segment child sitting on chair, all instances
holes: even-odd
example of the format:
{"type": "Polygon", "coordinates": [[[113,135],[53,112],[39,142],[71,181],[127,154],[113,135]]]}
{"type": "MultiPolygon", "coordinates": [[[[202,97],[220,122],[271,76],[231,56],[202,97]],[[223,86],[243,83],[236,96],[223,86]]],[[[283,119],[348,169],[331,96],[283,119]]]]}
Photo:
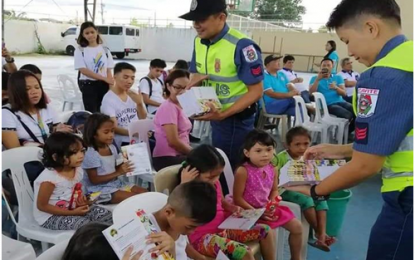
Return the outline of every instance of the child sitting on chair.
{"type": "Polygon", "coordinates": [[[60,132],[53,133],[46,141],[43,152],[43,163],[46,169],[42,172],[34,182],[34,217],[38,224],[44,228],[55,230],[75,230],[88,223],[97,221],[104,223],[112,224],[112,213],[104,208],[92,205],[81,192],[77,193],[76,188],[83,179],[83,171],[81,165],[84,158],[85,148],[84,144],[81,138],[73,134],[60,132]]]}
{"type": "MultiPolygon", "coordinates": [[[[316,241],[309,242],[310,245],[326,252],[330,251],[329,246],[336,242],[336,238],[326,235],[326,223],[328,206],[326,201],[315,201],[310,197],[298,192],[286,190],[281,195],[284,201],[295,203],[300,206],[307,221],[315,231],[316,241]]],[[[307,129],[300,126],[289,129],[286,135],[286,145],[287,149],[274,156],[272,162],[274,166],[280,169],[288,162],[291,160],[300,160],[311,143],[311,136],[307,129]]]]}
{"type": "Polygon", "coordinates": [[[114,133],[115,125],[109,116],[100,113],[96,113],[88,117],[84,127],[84,139],[87,146],[88,146],[82,167],[88,175],[85,180],[88,193],[100,192],[99,201],[114,204],[118,203],[134,195],[146,192],[145,189],[135,185],[125,184],[117,177],[123,176],[129,172],[133,171],[133,167],[130,161],[123,162],[122,157],[117,148],[113,143],[114,139],[114,133]]]}

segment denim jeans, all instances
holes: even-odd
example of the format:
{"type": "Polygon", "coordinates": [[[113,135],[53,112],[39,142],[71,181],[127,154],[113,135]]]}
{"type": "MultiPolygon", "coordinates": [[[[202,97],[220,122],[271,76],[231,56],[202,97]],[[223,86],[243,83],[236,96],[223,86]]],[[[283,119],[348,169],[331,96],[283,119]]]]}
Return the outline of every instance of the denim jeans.
{"type": "Polygon", "coordinates": [[[382,210],[371,231],[367,256],[367,260],[413,260],[413,187],[408,187],[401,192],[396,191],[383,193],[382,195],[384,202],[382,210]]]}
{"type": "Polygon", "coordinates": [[[295,116],[295,102],[293,98],[288,98],[286,99],[276,99],[270,102],[265,105],[267,113],[272,114],[278,115],[282,115],[286,114],[291,116],[295,116]]]}
{"type": "MultiPolygon", "coordinates": [[[[221,121],[211,121],[212,133],[212,145],[217,148],[222,149],[227,156],[229,160],[233,170],[236,170],[237,165],[239,164],[242,158],[242,153],[241,149],[248,133],[254,129],[254,125],[255,115],[254,115],[242,120],[234,116],[225,119],[221,121]]],[[[221,181],[222,187],[224,194],[228,193],[226,182],[222,173],[221,177],[221,181]]]]}
{"type": "Polygon", "coordinates": [[[348,119],[350,123],[349,128],[349,132],[353,132],[354,130],[354,126],[355,116],[353,110],[353,108],[351,104],[347,102],[340,102],[328,106],[328,109],[329,113],[338,117],[348,119]]]}

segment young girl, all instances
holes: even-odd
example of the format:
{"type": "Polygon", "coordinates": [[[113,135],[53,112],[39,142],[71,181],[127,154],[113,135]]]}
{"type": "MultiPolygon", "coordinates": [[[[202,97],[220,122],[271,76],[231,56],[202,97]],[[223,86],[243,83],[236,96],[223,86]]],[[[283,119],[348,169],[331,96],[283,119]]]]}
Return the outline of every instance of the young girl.
{"type": "Polygon", "coordinates": [[[201,145],[190,152],[181,171],[182,183],[193,177],[200,181],[211,183],[216,188],[217,194],[217,211],[214,220],[209,223],[199,227],[189,236],[190,244],[201,254],[208,257],[216,258],[220,250],[232,260],[253,260],[254,256],[250,249],[244,243],[251,241],[259,240],[262,255],[265,260],[275,260],[276,256],[276,250],[274,240],[275,233],[267,225],[261,224],[255,225],[252,229],[247,231],[233,230],[221,230],[217,227],[231,214],[242,209],[226,201],[223,196],[219,178],[223,171],[225,164],[224,160],[218,151],[213,147],[209,145],[201,145]]]}
{"type": "MultiPolygon", "coordinates": [[[[334,243],[336,239],[327,235],[326,232],[326,223],[328,206],[326,201],[315,201],[310,197],[298,192],[286,190],[282,195],[283,200],[299,204],[306,219],[315,232],[317,240],[308,243],[312,246],[318,248],[324,251],[330,251],[329,246],[334,243]]],[[[289,129],[286,135],[286,144],[287,150],[281,152],[273,157],[272,164],[280,170],[289,160],[300,160],[311,143],[311,137],[307,129],[300,126],[289,129]]]]}
{"type": "MultiPolygon", "coordinates": [[[[276,144],[275,140],[265,131],[258,130],[254,130],[247,135],[243,148],[244,157],[242,166],[236,169],[233,195],[234,203],[244,209],[266,208],[269,201],[273,201],[279,196],[278,187],[278,173],[271,163],[272,158],[276,144]]],[[[267,209],[259,223],[264,223],[268,225],[273,229],[281,226],[290,232],[289,241],[292,260],[300,260],[302,243],[302,226],[299,220],[295,219],[294,215],[288,207],[283,206],[278,206],[274,212],[267,209]]]]}
{"type": "Polygon", "coordinates": [[[79,47],[75,49],[74,58],[74,65],[76,70],[79,70],[79,86],[82,93],[82,97],[85,109],[93,113],[100,111],[101,103],[104,96],[109,91],[109,85],[113,85],[114,81],[112,75],[111,70],[114,66],[114,62],[110,51],[102,45],[102,41],[95,26],[92,22],[84,22],[81,26],[77,42],[79,47]]]}
{"type": "Polygon", "coordinates": [[[85,148],[82,139],[75,135],[68,133],[58,132],[52,134],[46,141],[43,152],[43,163],[46,168],[34,182],[34,192],[35,196],[34,213],[35,220],[44,228],[55,230],[75,230],[88,223],[96,221],[112,224],[112,213],[104,208],[96,206],[92,206],[85,196],[78,196],[76,200],[74,198],[75,188],[76,184],[80,183],[83,177],[83,171],[81,165],[84,158],[85,148]]]}
{"type": "Polygon", "coordinates": [[[118,203],[134,195],[145,192],[146,190],[137,186],[125,185],[118,177],[132,171],[134,167],[128,162],[122,163],[122,157],[113,143],[115,125],[109,116],[99,113],[95,113],[89,117],[84,126],[84,140],[88,148],[87,149],[82,167],[87,173],[85,180],[88,192],[101,192],[99,199],[100,202],[110,202],[112,205],[118,203]]]}

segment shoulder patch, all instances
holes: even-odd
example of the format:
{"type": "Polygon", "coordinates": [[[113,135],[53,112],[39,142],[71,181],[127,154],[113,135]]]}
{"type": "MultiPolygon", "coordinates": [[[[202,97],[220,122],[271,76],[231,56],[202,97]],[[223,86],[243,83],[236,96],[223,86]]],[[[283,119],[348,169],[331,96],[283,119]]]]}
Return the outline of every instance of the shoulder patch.
{"type": "Polygon", "coordinates": [[[258,60],[258,55],[256,50],[254,46],[252,45],[250,45],[242,49],[246,62],[250,62],[248,63],[254,62],[258,60]]]}
{"type": "Polygon", "coordinates": [[[357,108],[358,114],[357,112],[358,117],[365,118],[372,117],[370,116],[374,115],[380,90],[376,89],[359,88],[358,91],[357,108]]]}

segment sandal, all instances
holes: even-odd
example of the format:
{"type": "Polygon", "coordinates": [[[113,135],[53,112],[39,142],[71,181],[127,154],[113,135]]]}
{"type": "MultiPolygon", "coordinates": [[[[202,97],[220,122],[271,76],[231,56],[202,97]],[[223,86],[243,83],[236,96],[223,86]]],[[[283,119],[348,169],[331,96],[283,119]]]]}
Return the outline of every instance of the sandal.
{"type": "Polygon", "coordinates": [[[325,242],[318,240],[313,241],[315,242],[308,242],[309,245],[316,248],[321,250],[325,252],[330,252],[330,248],[328,246],[325,242]]]}
{"type": "Polygon", "coordinates": [[[325,244],[326,242],[327,246],[330,246],[338,241],[337,240],[335,237],[328,236],[327,234],[325,241],[325,244]]]}

